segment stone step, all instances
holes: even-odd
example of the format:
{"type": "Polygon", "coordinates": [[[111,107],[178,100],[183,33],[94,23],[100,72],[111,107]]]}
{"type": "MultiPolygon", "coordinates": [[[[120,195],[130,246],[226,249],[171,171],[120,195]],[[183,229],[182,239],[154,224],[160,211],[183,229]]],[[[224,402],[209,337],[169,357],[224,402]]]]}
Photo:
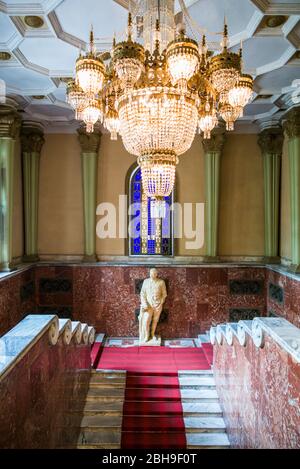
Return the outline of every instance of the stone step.
{"type": "Polygon", "coordinates": [[[121,442],[121,430],[101,429],[100,432],[98,428],[94,429],[91,428],[87,429],[82,429],[79,434],[77,441],[77,446],[83,447],[86,446],[95,445],[99,448],[111,448],[112,446],[120,448],[121,442]]]}
{"type": "Polygon", "coordinates": [[[110,380],[106,382],[105,381],[101,382],[90,382],[88,386],[88,389],[100,389],[100,388],[109,390],[114,389],[125,389],[126,385],[126,382],[118,381],[120,380],[112,381],[114,380],[110,380]]]}
{"type": "Polygon", "coordinates": [[[215,387],[215,382],[214,378],[210,377],[202,377],[204,376],[199,377],[195,377],[191,376],[192,377],[179,377],[179,381],[181,389],[182,388],[193,388],[197,389],[199,388],[214,389],[215,387]]]}
{"type": "Polygon", "coordinates": [[[187,439],[187,449],[215,449],[230,448],[230,443],[228,437],[226,433],[187,433],[186,437],[187,439]]]}
{"type": "Polygon", "coordinates": [[[185,371],[179,371],[178,374],[179,378],[187,377],[213,377],[213,371],[211,370],[190,370],[192,371],[187,370],[185,371]]]}
{"type": "Polygon", "coordinates": [[[107,374],[97,373],[95,374],[91,374],[90,380],[90,384],[100,384],[113,385],[117,383],[120,383],[125,384],[126,382],[126,375],[121,375],[107,374]]]}
{"type": "Polygon", "coordinates": [[[117,388],[96,387],[94,388],[90,388],[87,393],[85,398],[87,402],[88,401],[95,400],[99,399],[99,403],[101,401],[107,401],[124,400],[125,388],[117,388]]]}
{"type": "Polygon", "coordinates": [[[184,421],[185,425],[186,433],[198,432],[215,433],[226,432],[226,427],[223,418],[217,417],[184,417],[184,421]]]}
{"type": "Polygon", "coordinates": [[[214,389],[180,389],[181,397],[182,402],[203,402],[207,401],[214,402],[218,402],[218,395],[216,390],[214,389]]]}
{"type": "Polygon", "coordinates": [[[68,447],[64,449],[81,449],[85,450],[96,449],[100,450],[103,449],[120,449],[120,444],[114,444],[104,443],[106,444],[82,445],[78,445],[75,447],[68,447]]]}
{"type": "Polygon", "coordinates": [[[183,408],[183,415],[188,417],[189,416],[197,416],[201,417],[206,416],[217,416],[221,417],[222,415],[222,410],[218,402],[183,402],[182,406],[183,408]]]}
{"type": "Polygon", "coordinates": [[[106,402],[94,400],[87,402],[84,404],[81,402],[75,401],[70,409],[70,413],[80,413],[84,415],[102,414],[103,415],[122,415],[123,411],[123,401],[115,400],[116,401],[106,402]]]}
{"type": "Polygon", "coordinates": [[[126,370],[122,370],[106,369],[98,369],[96,370],[92,370],[92,375],[101,375],[99,374],[105,375],[109,375],[111,374],[115,376],[125,376],[126,378],[126,370]]]}
{"type": "Polygon", "coordinates": [[[109,429],[116,430],[121,429],[122,423],[122,415],[118,416],[106,415],[99,414],[93,415],[84,415],[80,418],[75,414],[70,414],[65,417],[65,425],[71,427],[94,429],[99,429],[100,432],[103,429],[109,429]]]}

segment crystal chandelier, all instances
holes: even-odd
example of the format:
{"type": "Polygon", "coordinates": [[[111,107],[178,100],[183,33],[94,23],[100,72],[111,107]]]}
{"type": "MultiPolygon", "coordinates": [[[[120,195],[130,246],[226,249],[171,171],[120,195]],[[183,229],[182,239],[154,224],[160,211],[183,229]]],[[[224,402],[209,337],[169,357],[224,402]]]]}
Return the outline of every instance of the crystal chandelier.
{"type": "Polygon", "coordinates": [[[241,74],[241,54],[228,51],[228,32],[225,24],[221,53],[214,56],[208,49],[204,36],[200,47],[195,40],[186,36],[183,26],[176,33],[174,14],[174,0],[141,0],[144,10],[144,46],[133,39],[133,16],[129,14],[126,40],[118,43],[114,40],[110,64],[105,67],[103,62],[95,50],[93,32],[90,37],[90,51],[84,56],[80,55],[76,63],[76,79],[67,86],[67,100],[75,110],[77,119],[82,120],[86,123],[88,132],[92,132],[95,122],[103,120],[104,127],[111,133],[111,138],[115,140],[119,133],[127,151],[136,157],[142,173],[143,188],[147,196],[159,201],[170,194],[174,188],[176,169],[180,156],[191,147],[198,127],[202,133],[204,139],[210,138],[211,132],[218,123],[218,115],[225,119],[227,130],[233,130],[235,120],[242,115],[243,108],[251,99],[253,83],[252,77],[241,74]]]}

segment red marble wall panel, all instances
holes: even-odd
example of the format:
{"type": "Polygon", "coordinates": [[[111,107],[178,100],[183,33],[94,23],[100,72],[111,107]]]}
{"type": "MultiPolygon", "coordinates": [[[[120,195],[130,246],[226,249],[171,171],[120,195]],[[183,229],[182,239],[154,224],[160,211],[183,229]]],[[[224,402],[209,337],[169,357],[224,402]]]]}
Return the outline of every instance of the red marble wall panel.
{"type": "Polygon", "coordinates": [[[283,317],[292,323],[297,327],[300,327],[300,281],[289,277],[283,274],[267,269],[266,276],[267,288],[270,283],[277,285],[283,289],[283,293],[284,297],[282,305],[277,301],[271,298],[269,294],[267,296],[267,309],[268,313],[274,313],[279,316],[283,317]]]}
{"type": "MultiPolygon", "coordinates": [[[[144,279],[148,274],[148,267],[138,266],[86,266],[82,265],[72,266],[54,266],[39,265],[22,272],[18,272],[5,279],[0,280],[0,335],[4,334],[27,314],[35,312],[39,313],[57,311],[60,316],[81,320],[95,325],[98,330],[113,336],[136,336],[138,331],[134,313],[139,306],[139,297],[135,290],[135,280],[144,279]],[[58,291],[41,290],[41,282],[46,279],[58,280],[58,291]],[[66,291],[64,281],[70,282],[71,288],[66,291]],[[32,281],[34,290],[32,294],[32,281]]],[[[297,326],[300,326],[300,282],[285,275],[260,267],[229,267],[199,266],[187,267],[175,266],[159,268],[160,275],[168,281],[169,293],[165,307],[168,311],[168,319],[159,325],[161,334],[165,337],[181,337],[194,336],[208,329],[212,325],[229,320],[229,310],[232,308],[257,309],[262,316],[271,311],[286,318],[297,326]],[[258,280],[264,283],[262,294],[230,294],[229,285],[230,280],[258,280]],[[282,306],[268,296],[268,282],[284,287],[284,302],[282,306]]]]}
{"type": "MultiPolygon", "coordinates": [[[[64,447],[66,443],[65,438],[66,413],[72,404],[72,399],[76,400],[78,410],[79,402],[83,405],[90,377],[90,347],[82,345],[78,346],[74,345],[64,346],[61,339],[56,346],[49,346],[47,334],[36,343],[24,357],[0,382],[1,409],[0,416],[0,448],[47,448],[64,447]]],[[[76,441],[67,442],[74,445],[76,441]]],[[[78,420],[82,414],[78,412],[78,420]]]]}
{"type": "Polygon", "coordinates": [[[36,309],[35,294],[35,268],[31,268],[12,275],[7,278],[0,279],[0,336],[4,335],[9,330],[14,326],[24,317],[29,314],[34,313],[36,309]]]}
{"type": "MultiPolygon", "coordinates": [[[[259,279],[265,284],[265,272],[263,268],[175,267],[159,267],[159,275],[168,282],[168,297],[164,308],[168,311],[168,320],[159,324],[159,331],[163,337],[193,337],[207,330],[212,325],[229,320],[229,309],[246,307],[253,308],[258,308],[263,316],[265,312],[265,293],[264,288],[261,295],[230,295],[228,283],[230,278],[249,279],[259,279]]],[[[124,267],[108,267],[104,266],[90,267],[79,266],[74,268],[73,279],[73,298],[74,318],[96,325],[98,331],[104,332],[110,336],[138,336],[138,326],[135,320],[134,311],[139,308],[140,300],[135,290],[135,280],[147,278],[149,270],[147,267],[128,266],[124,267]]]]}
{"type": "Polygon", "coordinates": [[[214,374],[227,428],[228,435],[232,446],[236,448],[254,448],[259,449],[274,448],[300,448],[300,425],[299,402],[300,376],[300,365],[278,345],[271,338],[266,337],[264,348],[257,348],[250,339],[246,347],[241,347],[235,337],[233,347],[226,344],[214,346],[214,374]]]}

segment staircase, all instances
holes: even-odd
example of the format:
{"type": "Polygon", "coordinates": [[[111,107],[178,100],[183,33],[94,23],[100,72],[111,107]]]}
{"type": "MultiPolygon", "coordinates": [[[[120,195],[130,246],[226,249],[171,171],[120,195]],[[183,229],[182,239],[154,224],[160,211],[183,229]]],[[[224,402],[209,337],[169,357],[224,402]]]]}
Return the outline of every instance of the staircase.
{"type": "MultiPolygon", "coordinates": [[[[124,396],[126,384],[126,372],[120,371],[92,371],[88,392],[84,399],[84,403],[78,399],[74,400],[66,420],[67,433],[69,434],[70,442],[76,439],[77,443],[75,447],[79,449],[120,449],[121,443],[122,421],[124,396]]],[[[70,444],[70,448],[74,446],[70,444]]]]}
{"type": "Polygon", "coordinates": [[[74,400],[65,424],[65,433],[69,436],[70,445],[64,447],[72,447],[72,441],[77,441],[76,448],[83,449],[136,449],[140,448],[153,449],[214,449],[229,448],[229,443],[215,385],[213,374],[211,370],[192,371],[180,371],[176,373],[165,373],[161,375],[154,373],[128,373],[126,379],[126,371],[113,371],[99,370],[92,373],[88,391],[83,403],[79,398],[74,400]]]}
{"type": "Polygon", "coordinates": [[[202,370],[200,371],[183,371],[178,373],[179,377],[181,397],[186,435],[186,443],[188,449],[215,449],[228,448],[230,444],[226,433],[226,429],[216,389],[212,370],[202,370]]]}

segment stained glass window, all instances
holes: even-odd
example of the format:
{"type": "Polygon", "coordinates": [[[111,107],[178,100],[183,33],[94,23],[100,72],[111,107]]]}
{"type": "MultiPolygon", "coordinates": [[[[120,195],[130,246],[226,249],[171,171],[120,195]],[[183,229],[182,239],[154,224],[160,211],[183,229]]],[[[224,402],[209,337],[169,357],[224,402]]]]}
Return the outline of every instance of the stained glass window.
{"type": "Polygon", "coordinates": [[[131,206],[130,219],[130,228],[129,247],[130,255],[159,256],[173,256],[173,220],[171,208],[173,201],[173,193],[169,196],[165,198],[165,216],[162,218],[156,218],[152,217],[151,208],[151,200],[143,193],[141,172],[140,168],[136,168],[133,172],[130,179],[130,186],[129,190],[130,198],[129,202],[131,206]]]}

